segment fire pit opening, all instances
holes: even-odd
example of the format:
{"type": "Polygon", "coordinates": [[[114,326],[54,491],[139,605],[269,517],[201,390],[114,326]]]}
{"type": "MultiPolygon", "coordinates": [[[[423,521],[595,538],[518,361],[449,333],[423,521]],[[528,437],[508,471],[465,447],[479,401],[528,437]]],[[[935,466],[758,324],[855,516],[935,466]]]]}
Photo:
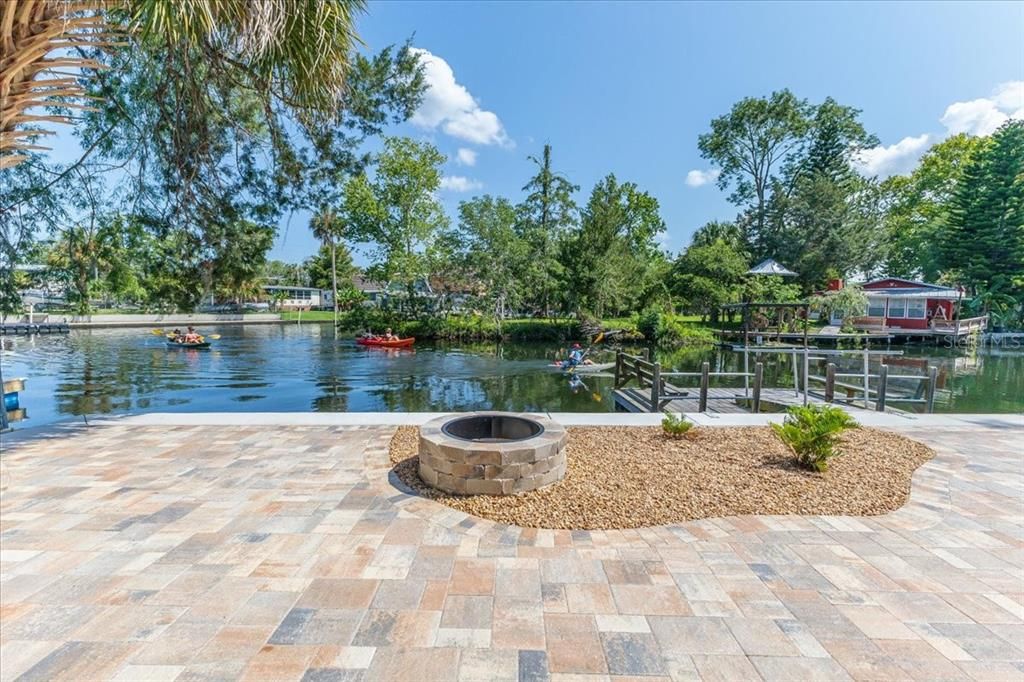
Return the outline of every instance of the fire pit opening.
{"type": "Polygon", "coordinates": [[[454,419],[444,424],[442,431],[447,435],[461,440],[477,442],[492,442],[496,443],[520,441],[535,437],[544,431],[543,426],[536,421],[522,417],[505,415],[475,415],[454,419]]]}

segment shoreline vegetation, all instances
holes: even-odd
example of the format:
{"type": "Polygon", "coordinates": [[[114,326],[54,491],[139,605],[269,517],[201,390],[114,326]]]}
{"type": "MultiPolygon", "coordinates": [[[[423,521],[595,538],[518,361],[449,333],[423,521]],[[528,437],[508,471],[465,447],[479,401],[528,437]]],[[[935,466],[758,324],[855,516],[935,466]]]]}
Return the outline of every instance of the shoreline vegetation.
{"type": "MultiPolygon", "coordinates": [[[[338,330],[344,333],[357,333],[368,330],[379,331],[389,327],[399,336],[428,340],[519,341],[586,342],[602,331],[617,342],[647,342],[666,347],[713,344],[715,340],[714,329],[708,322],[702,322],[700,317],[659,313],[595,320],[568,318],[513,318],[501,320],[473,314],[452,314],[405,320],[385,312],[357,310],[344,313],[339,317],[338,330]]],[[[334,318],[331,312],[312,311],[300,313],[282,313],[282,318],[299,322],[329,322],[334,318]]]]}

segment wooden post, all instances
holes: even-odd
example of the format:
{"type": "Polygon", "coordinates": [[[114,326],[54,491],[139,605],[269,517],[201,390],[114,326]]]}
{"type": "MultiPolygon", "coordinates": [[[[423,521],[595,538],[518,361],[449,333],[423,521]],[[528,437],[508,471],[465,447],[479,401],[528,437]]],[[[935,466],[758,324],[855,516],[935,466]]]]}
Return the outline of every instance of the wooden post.
{"type": "Polygon", "coordinates": [[[869,360],[869,355],[867,347],[866,347],[863,353],[863,370],[864,374],[863,379],[864,403],[865,409],[870,409],[869,398],[869,373],[870,369],[869,360]]]}
{"type": "Polygon", "coordinates": [[[790,353],[792,361],[792,370],[794,375],[793,380],[794,384],[794,395],[799,397],[799,375],[796,354],[793,350],[790,353]]]}
{"type": "Polygon", "coordinates": [[[749,396],[749,377],[747,376],[749,373],[749,349],[745,347],[744,350],[744,366],[743,370],[744,374],[744,397],[749,396]]]}
{"type": "Polygon", "coordinates": [[[709,383],[709,375],[710,367],[709,363],[706,361],[702,363],[701,374],[701,379],[699,401],[699,412],[706,412],[707,406],[709,383]]]}
{"type": "Polygon", "coordinates": [[[756,362],[754,372],[752,412],[756,414],[760,412],[761,391],[763,375],[763,363],[759,362],[756,362]]]}
{"type": "Polygon", "coordinates": [[[885,411],[888,374],[888,366],[883,363],[880,367],[879,383],[877,391],[876,402],[876,411],[881,412],[885,411]]]}
{"type": "Polygon", "coordinates": [[[807,405],[809,397],[809,350],[805,345],[803,352],[803,371],[804,375],[803,380],[803,404],[807,405]]]}
{"type": "Polygon", "coordinates": [[[659,412],[659,397],[661,379],[660,374],[660,363],[654,363],[652,371],[651,400],[651,412],[659,412]]]}
{"type": "Polygon", "coordinates": [[[619,389],[620,385],[622,358],[623,354],[621,350],[617,350],[615,357],[614,380],[614,387],[619,389]]]}
{"type": "Polygon", "coordinates": [[[928,368],[928,373],[926,397],[927,413],[934,413],[934,403],[936,388],[938,368],[931,364],[928,368]]]}
{"type": "Polygon", "coordinates": [[[834,363],[828,363],[826,370],[825,399],[825,403],[832,403],[834,399],[836,364],[834,363]]]}

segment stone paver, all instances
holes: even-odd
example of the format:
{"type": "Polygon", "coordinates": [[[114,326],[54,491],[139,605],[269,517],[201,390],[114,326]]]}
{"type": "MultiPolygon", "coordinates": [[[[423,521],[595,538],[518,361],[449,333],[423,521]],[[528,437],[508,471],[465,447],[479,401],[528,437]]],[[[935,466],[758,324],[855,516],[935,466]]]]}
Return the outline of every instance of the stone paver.
{"type": "Polygon", "coordinates": [[[415,680],[571,680],[1024,679],[1024,429],[963,425],[906,432],[933,445],[939,456],[916,473],[909,505],[883,517],[737,517],[623,531],[570,531],[515,528],[471,517],[395,489],[388,477],[387,446],[393,427],[358,426],[156,425],[108,424],[46,438],[33,433],[4,437],[0,461],[0,680],[415,680]]]}

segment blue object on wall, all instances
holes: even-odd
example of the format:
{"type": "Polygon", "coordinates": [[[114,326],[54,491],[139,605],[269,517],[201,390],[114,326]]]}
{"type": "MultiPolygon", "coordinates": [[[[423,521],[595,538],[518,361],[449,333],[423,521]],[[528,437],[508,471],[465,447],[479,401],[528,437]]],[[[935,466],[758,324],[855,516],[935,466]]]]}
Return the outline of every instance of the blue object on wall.
{"type": "Polygon", "coordinates": [[[4,409],[7,411],[15,410],[19,408],[19,395],[16,391],[15,393],[10,393],[4,394],[3,399],[4,409]]]}

